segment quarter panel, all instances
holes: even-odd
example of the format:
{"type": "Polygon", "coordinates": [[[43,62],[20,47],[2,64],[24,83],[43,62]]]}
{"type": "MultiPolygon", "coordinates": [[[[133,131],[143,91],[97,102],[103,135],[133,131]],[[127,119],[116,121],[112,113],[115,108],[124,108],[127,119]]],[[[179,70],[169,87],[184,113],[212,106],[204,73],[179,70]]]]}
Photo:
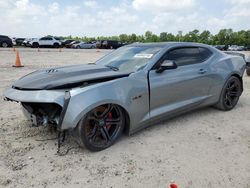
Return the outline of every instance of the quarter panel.
{"type": "Polygon", "coordinates": [[[225,55],[226,56],[221,56],[216,59],[213,60],[210,64],[210,68],[212,73],[211,80],[211,87],[209,93],[210,93],[212,97],[210,100],[211,103],[215,103],[219,101],[220,95],[223,87],[227,80],[234,74],[236,74],[242,77],[244,73],[245,65],[244,59],[241,57],[225,55]]]}

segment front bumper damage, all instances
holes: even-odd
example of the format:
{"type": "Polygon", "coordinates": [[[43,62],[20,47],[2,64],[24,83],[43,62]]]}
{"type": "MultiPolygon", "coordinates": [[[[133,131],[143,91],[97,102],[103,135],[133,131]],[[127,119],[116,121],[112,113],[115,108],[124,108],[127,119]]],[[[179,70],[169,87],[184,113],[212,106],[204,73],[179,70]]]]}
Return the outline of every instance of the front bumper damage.
{"type": "Polygon", "coordinates": [[[56,126],[58,131],[61,131],[63,121],[70,99],[70,91],[57,90],[19,90],[10,88],[4,93],[5,97],[5,100],[11,101],[20,102],[23,110],[24,115],[31,121],[33,126],[54,125],[56,126]]]}
{"type": "Polygon", "coordinates": [[[24,115],[31,121],[33,126],[50,125],[54,125],[57,127],[58,135],[58,144],[57,155],[64,155],[68,153],[68,149],[65,153],[61,153],[60,148],[62,143],[65,139],[65,130],[62,130],[62,125],[67,109],[71,96],[69,91],[64,91],[60,90],[56,91],[46,90],[19,90],[10,88],[4,93],[5,97],[4,100],[11,101],[19,102],[21,103],[24,115]]]}

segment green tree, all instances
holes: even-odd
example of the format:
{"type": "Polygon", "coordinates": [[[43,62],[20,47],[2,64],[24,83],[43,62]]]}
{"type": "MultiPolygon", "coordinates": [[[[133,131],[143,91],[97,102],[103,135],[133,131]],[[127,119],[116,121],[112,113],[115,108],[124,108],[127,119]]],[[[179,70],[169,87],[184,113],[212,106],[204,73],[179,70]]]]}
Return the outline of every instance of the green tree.
{"type": "Polygon", "coordinates": [[[159,37],[161,42],[165,42],[168,41],[167,34],[168,36],[167,32],[162,32],[161,34],[160,32],[160,37],[159,37]]]}
{"type": "Polygon", "coordinates": [[[126,34],[122,34],[118,36],[120,37],[119,38],[121,42],[128,42],[128,35],[126,34]]]}
{"type": "Polygon", "coordinates": [[[129,36],[129,42],[131,42],[132,43],[137,41],[137,37],[136,34],[133,33],[133,34],[129,36]]]}
{"type": "Polygon", "coordinates": [[[146,31],[145,36],[146,43],[147,42],[151,42],[152,41],[152,37],[153,33],[150,31],[146,31]]]}
{"type": "Polygon", "coordinates": [[[198,42],[200,43],[211,44],[212,40],[212,36],[210,32],[211,31],[206,30],[200,33],[202,34],[199,35],[198,42]]]}

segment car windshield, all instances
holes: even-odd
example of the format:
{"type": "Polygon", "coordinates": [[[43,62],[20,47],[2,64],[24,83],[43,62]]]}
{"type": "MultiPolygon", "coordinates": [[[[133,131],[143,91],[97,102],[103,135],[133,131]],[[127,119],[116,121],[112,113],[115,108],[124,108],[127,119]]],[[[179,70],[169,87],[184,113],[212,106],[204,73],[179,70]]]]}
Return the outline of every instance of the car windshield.
{"type": "Polygon", "coordinates": [[[159,52],[162,48],[162,47],[143,46],[139,47],[137,46],[135,47],[126,47],[120,48],[111,53],[97,61],[96,64],[106,66],[114,70],[118,71],[130,72],[134,72],[139,70],[145,67],[152,57],[159,52]]]}

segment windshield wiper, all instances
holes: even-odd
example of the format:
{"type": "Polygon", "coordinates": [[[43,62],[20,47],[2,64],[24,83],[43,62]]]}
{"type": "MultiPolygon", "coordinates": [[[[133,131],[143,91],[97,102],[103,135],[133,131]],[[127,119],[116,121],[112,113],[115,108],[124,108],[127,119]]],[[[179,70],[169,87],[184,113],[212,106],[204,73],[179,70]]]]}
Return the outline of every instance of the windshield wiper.
{"type": "Polygon", "coordinates": [[[118,71],[120,69],[114,66],[108,65],[107,65],[105,66],[115,71],[118,71]]]}

